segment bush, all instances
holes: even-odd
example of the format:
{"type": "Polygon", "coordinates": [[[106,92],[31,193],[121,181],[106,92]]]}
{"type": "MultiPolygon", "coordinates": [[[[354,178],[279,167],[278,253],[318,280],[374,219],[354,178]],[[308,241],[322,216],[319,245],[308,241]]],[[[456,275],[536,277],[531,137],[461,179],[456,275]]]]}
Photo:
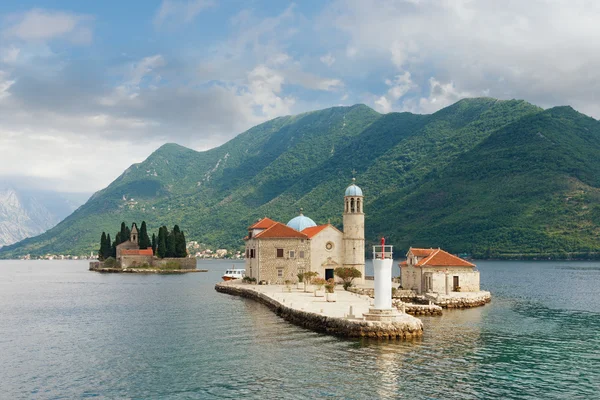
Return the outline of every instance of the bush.
{"type": "Polygon", "coordinates": [[[333,278],[329,278],[331,279],[328,279],[326,285],[325,283],[325,288],[328,293],[334,293],[335,287],[335,282],[333,278]]]}
{"type": "Polygon", "coordinates": [[[352,286],[353,279],[362,277],[362,273],[357,269],[353,267],[339,267],[334,270],[335,275],[339,277],[343,282],[343,286],[345,290],[352,286]]]}
{"type": "Polygon", "coordinates": [[[169,261],[161,268],[164,269],[180,269],[181,267],[179,263],[175,261],[169,261]]]}
{"type": "Polygon", "coordinates": [[[311,283],[313,279],[314,278],[318,276],[318,273],[314,271],[306,271],[308,272],[304,272],[303,277],[304,281],[308,284],[312,284],[311,283]]]}
{"type": "Polygon", "coordinates": [[[304,273],[298,273],[297,276],[298,278],[298,282],[301,283],[303,282],[304,277],[304,273]]]}
{"type": "Polygon", "coordinates": [[[112,257],[108,257],[108,258],[104,260],[104,262],[103,267],[110,268],[117,268],[119,265],[116,259],[112,257]]]}
{"type": "Polygon", "coordinates": [[[312,280],[312,283],[317,286],[319,290],[328,282],[323,278],[321,278],[319,277],[312,280]]]}

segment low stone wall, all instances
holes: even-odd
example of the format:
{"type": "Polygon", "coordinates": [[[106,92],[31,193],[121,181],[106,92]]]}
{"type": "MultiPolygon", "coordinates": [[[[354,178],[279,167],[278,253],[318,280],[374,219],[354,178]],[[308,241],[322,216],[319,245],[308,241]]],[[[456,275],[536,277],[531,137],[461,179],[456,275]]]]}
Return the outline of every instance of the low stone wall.
{"type": "Polygon", "coordinates": [[[330,317],[287,307],[263,293],[259,293],[253,290],[221,283],[214,287],[219,292],[253,299],[265,305],[285,320],[298,326],[322,333],[343,337],[357,338],[402,339],[406,340],[421,337],[423,333],[423,327],[421,322],[411,324],[394,322],[390,323],[378,322],[330,317]]]}
{"type": "Polygon", "coordinates": [[[166,267],[167,263],[171,262],[175,262],[179,264],[179,269],[196,269],[196,258],[192,257],[193,258],[154,258],[152,262],[152,266],[158,268],[162,268],[166,267]]]}
{"type": "Polygon", "coordinates": [[[469,292],[459,293],[455,292],[451,295],[433,294],[425,294],[425,297],[443,308],[469,308],[482,306],[490,302],[491,302],[491,293],[487,291],[481,291],[479,292],[469,292]]]}
{"type": "MultiPolygon", "coordinates": [[[[408,303],[414,306],[427,306],[432,303],[443,308],[468,308],[482,306],[491,302],[491,293],[487,291],[471,292],[453,292],[449,295],[433,293],[427,293],[423,295],[417,295],[415,291],[411,290],[403,290],[399,289],[394,292],[393,299],[397,299],[406,304],[408,303]]],[[[352,287],[347,290],[360,295],[366,295],[372,298],[374,297],[374,288],[364,288],[352,287]]],[[[407,313],[413,315],[428,315],[427,313],[423,314],[413,314],[413,309],[415,313],[420,312],[421,308],[408,308],[407,313]]],[[[436,310],[432,315],[440,315],[438,314],[436,310]]]]}
{"type": "Polygon", "coordinates": [[[434,304],[426,305],[420,304],[406,303],[400,300],[393,300],[393,306],[399,310],[411,315],[416,316],[438,316],[442,315],[442,307],[434,304]]]}
{"type": "Polygon", "coordinates": [[[90,271],[105,273],[122,273],[145,274],[178,274],[200,272],[207,272],[207,269],[169,269],[147,268],[119,268],[97,267],[94,268],[90,267],[90,271]]]}

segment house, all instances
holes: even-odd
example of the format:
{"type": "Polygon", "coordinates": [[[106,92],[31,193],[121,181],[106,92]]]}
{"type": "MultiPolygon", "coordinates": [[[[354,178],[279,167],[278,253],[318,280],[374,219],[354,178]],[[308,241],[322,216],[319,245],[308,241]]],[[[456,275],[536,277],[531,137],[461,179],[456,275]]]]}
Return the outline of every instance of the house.
{"type": "Polygon", "coordinates": [[[362,191],[355,183],[353,178],[353,183],[345,190],[343,209],[343,232],[329,223],[318,225],[310,218],[304,215],[302,208],[299,215],[293,218],[286,224],[265,217],[248,228],[248,234],[245,238],[245,262],[246,275],[257,280],[281,284],[287,280],[296,282],[298,273],[313,271],[325,279],[334,278],[334,270],[338,267],[353,267],[358,269],[363,277],[354,281],[359,284],[364,282],[365,262],[363,195],[362,191]]]}
{"type": "Polygon", "coordinates": [[[463,259],[453,255],[441,249],[411,248],[406,253],[406,260],[400,263],[402,287],[406,289],[416,290],[417,294],[430,293],[448,294],[452,292],[480,292],[480,275],[475,265],[463,259]]]}
{"type": "Polygon", "coordinates": [[[153,256],[154,256],[152,248],[144,249],[139,249],[139,235],[137,225],[133,222],[129,240],[117,245],[116,250],[116,257],[122,268],[127,268],[132,266],[151,265],[153,264],[153,256]]]}

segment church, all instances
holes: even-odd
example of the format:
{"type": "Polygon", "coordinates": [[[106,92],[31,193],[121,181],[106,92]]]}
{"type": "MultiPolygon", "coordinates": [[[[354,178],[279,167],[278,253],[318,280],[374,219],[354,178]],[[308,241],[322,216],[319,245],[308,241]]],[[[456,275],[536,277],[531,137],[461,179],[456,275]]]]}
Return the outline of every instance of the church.
{"type": "Polygon", "coordinates": [[[246,276],[275,284],[282,284],[286,281],[296,282],[298,273],[312,271],[317,272],[318,276],[326,279],[334,278],[334,270],[338,267],[353,267],[361,271],[362,277],[353,281],[358,284],[364,283],[365,264],[364,220],[364,200],[362,191],[355,183],[355,178],[345,192],[343,206],[343,232],[330,224],[317,225],[312,219],[304,215],[301,208],[300,214],[285,224],[265,217],[248,228],[248,234],[245,238],[245,262],[246,276]]]}

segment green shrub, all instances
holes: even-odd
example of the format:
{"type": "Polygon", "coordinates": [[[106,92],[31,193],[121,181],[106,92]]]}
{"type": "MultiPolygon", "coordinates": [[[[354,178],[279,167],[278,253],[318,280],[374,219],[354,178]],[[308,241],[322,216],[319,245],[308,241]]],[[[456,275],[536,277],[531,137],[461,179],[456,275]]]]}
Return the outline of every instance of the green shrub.
{"type": "Polygon", "coordinates": [[[112,257],[108,257],[108,258],[104,260],[104,262],[103,267],[110,268],[115,268],[119,267],[119,264],[116,259],[112,257]]]}

